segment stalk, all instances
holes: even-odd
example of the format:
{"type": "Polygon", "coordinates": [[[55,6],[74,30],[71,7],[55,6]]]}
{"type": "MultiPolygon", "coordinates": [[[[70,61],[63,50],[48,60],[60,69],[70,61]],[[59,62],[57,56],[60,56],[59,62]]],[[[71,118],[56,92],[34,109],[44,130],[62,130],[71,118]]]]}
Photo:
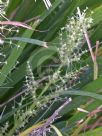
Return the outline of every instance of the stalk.
{"type": "Polygon", "coordinates": [[[91,42],[89,38],[88,33],[86,28],[83,24],[83,20],[80,9],[79,8],[78,6],[77,11],[78,9],[78,13],[80,20],[80,21],[82,25],[84,36],[85,38],[90,52],[93,63],[93,78],[95,81],[98,77],[98,65],[96,57],[97,57],[98,49],[99,45],[99,41],[96,41],[96,49],[95,53],[93,52],[91,42]]]}

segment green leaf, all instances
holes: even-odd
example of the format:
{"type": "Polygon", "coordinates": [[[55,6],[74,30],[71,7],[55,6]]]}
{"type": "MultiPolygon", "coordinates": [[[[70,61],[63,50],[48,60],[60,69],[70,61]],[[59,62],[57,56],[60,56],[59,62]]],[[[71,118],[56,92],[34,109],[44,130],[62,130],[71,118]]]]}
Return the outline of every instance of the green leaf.
{"type": "Polygon", "coordinates": [[[102,136],[102,127],[100,127],[93,130],[90,130],[81,134],[78,135],[80,136],[84,136],[82,135],[89,136],[102,136]]]}
{"type": "Polygon", "coordinates": [[[90,121],[91,117],[89,117],[77,128],[71,136],[75,136],[79,135],[80,132],[85,125],[88,125],[86,124],[90,121]]]}
{"type": "MultiPolygon", "coordinates": [[[[41,48],[33,51],[29,59],[28,59],[32,65],[32,69],[34,70],[38,67],[45,61],[48,59],[50,59],[56,52],[56,48],[52,46],[49,46],[49,48],[41,48]]],[[[13,86],[15,85],[23,79],[26,74],[26,61],[20,65],[19,69],[18,69],[8,77],[14,82],[10,82],[5,85],[5,88],[0,89],[0,100],[4,99],[5,96],[7,98],[11,95],[13,95],[11,94],[15,92],[10,93],[8,92],[12,89],[8,88],[8,86],[13,86]]]]}
{"type": "Polygon", "coordinates": [[[61,94],[68,95],[68,94],[70,95],[74,95],[78,96],[76,95],[81,96],[85,96],[93,98],[100,100],[102,100],[102,95],[96,94],[98,93],[87,92],[87,93],[84,91],[76,90],[78,91],[74,90],[72,91],[66,91],[61,93],[61,94]]]}
{"type": "Polygon", "coordinates": [[[58,136],[63,136],[59,130],[58,129],[58,128],[53,125],[49,125],[52,127],[50,128],[53,128],[58,136]]]}
{"type": "MultiPolygon", "coordinates": [[[[20,41],[23,42],[37,45],[45,47],[47,47],[47,43],[40,40],[28,38],[24,38],[23,36],[23,38],[19,37],[10,37],[5,39],[20,41]]],[[[22,46],[22,45],[21,44],[21,46],[22,46]]]]}

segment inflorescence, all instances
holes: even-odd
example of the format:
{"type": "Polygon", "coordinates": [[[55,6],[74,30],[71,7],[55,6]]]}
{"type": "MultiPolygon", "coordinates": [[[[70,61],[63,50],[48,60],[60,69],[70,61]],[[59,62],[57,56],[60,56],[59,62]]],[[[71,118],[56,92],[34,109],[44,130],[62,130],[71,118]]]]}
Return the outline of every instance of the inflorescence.
{"type": "MultiPolygon", "coordinates": [[[[83,71],[87,71],[88,66],[84,66],[80,68],[74,69],[72,69],[72,64],[75,62],[79,62],[83,54],[87,53],[87,50],[80,52],[83,44],[84,44],[83,31],[81,23],[80,23],[78,15],[76,13],[76,16],[71,17],[68,21],[68,22],[65,27],[61,28],[61,30],[59,36],[60,47],[58,47],[58,52],[60,60],[61,63],[56,71],[53,71],[53,74],[48,75],[46,80],[42,80],[40,79],[36,80],[36,78],[33,73],[33,70],[31,66],[30,61],[27,61],[26,73],[25,78],[25,84],[23,90],[22,88],[23,92],[20,96],[20,100],[18,101],[17,101],[15,96],[14,102],[14,106],[12,107],[12,111],[14,112],[13,116],[14,122],[13,126],[10,131],[11,136],[12,135],[16,135],[20,134],[21,131],[25,129],[29,122],[29,120],[36,116],[39,111],[43,110],[54,101],[64,94],[65,93],[62,92],[67,91],[77,84],[80,83],[80,78],[83,73],[83,71]],[[40,95],[39,94],[39,90],[41,90],[42,91],[40,95]],[[65,70],[62,69],[66,68],[65,69],[65,70]],[[71,69],[68,68],[70,67],[71,69]]],[[[54,121],[61,109],[72,100],[70,99],[69,99],[52,114],[41,128],[35,129],[31,132],[30,131],[29,135],[39,134],[39,136],[41,135],[41,136],[45,134],[50,130],[50,126],[54,121]]],[[[82,14],[83,19],[83,24],[88,27],[86,28],[89,29],[93,21],[91,17],[87,17],[86,14],[86,10],[84,10],[82,14]]],[[[8,130],[9,125],[8,121],[1,129],[1,134],[5,134],[6,136],[6,130],[8,130]]],[[[51,4],[49,0],[43,1],[48,9],[51,5],[51,4]]],[[[12,29],[4,28],[6,27],[1,26],[0,29],[3,28],[2,33],[4,29],[9,31],[10,29],[12,32],[12,29]]],[[[0,45],[1,45],[5,44],[1,37],[0,41],[0,45]]],[[[5,57],[3,53],[2,52],[1,56],[5,57]]]]}

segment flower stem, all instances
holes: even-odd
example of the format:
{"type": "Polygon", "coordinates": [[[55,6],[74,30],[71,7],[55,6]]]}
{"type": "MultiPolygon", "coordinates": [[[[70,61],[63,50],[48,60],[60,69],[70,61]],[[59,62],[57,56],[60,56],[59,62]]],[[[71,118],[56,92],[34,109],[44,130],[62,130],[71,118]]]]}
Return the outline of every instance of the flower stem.
{"type": "Polygon", "coordinates": [[[98,64],[96,59],[99,45],[99,41],[96,41],[96,48],[95,55],[92,49],[91,41],[90,41],[86,27],[83,25],[83,20],[80,9],[78,6],[77,11],[78,9],[78,13],[80,20],[80,21],[82,24],[83,31],[84,35],[85,38],[90,52],[93,63],[94,67],[93,65],[94,69],[93,67],[94,71],[93,69],[94,74],[92,75],[95,77],[93,77],[95,81],[98,77],[98,64]]]}

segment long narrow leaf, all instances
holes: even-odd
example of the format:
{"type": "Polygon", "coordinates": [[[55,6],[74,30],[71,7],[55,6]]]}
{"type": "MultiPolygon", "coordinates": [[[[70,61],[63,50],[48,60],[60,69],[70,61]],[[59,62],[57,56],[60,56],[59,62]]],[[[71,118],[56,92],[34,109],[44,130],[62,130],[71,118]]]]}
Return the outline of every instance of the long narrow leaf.
{"type": "Polygon", "coordinates": [[[43,41],[35,39],[28,38],[24,38],[23,36],[23,38],[19,37],[11,37],[6,39],[12,40],[21,41],[22,42],[29,43],[41,46],[46,47],[47,47],[47,43],[43,41]]]}

